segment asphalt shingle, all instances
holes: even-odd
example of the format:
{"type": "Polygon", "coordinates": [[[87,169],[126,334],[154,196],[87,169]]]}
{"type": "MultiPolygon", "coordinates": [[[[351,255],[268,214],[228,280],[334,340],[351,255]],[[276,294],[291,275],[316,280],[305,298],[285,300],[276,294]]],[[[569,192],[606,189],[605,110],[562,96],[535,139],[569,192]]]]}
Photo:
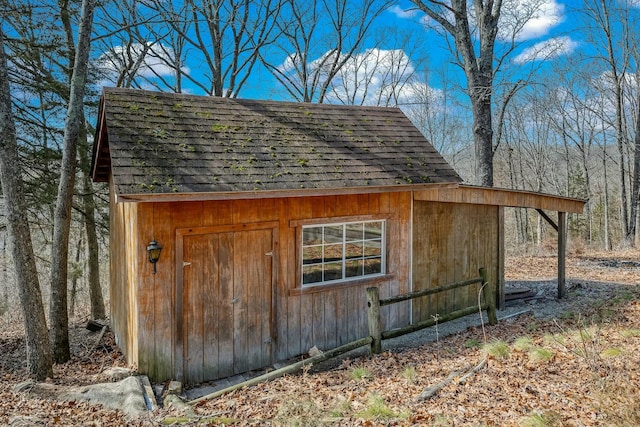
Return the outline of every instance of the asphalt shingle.
{"type": "Polygon", "coordinates": [[[343,188],[435,183],[460,183],[461,178],[398,108],[371,107],[247,100],[163,93],[128,89],[104,88],[94,150],[93,177],[98,181],[107,181],[111,170],[116,194],[228,192],[343,188]]]}

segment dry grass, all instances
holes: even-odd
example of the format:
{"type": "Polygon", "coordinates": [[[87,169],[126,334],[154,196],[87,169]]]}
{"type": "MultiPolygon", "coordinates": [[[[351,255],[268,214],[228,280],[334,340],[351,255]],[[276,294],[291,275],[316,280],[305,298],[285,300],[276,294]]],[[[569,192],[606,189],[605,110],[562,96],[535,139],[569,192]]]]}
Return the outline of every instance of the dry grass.
{"type": "MultiPolygon", "coordinates": [[[[386,352],[371,358],[356,358],[324,371],[304,372],[261,384],[203,404],[196,409],[202,420],[219,420],[211,423],[234,422],[238,425],[411,425],[466,426],[485,425],[518,426],[601,425],[640,426],[640,370],[640,303],[640,268],[612,268],[599,261],[611,259],[640,259],[640,252],[620,254],[591,254],[568,259],[568,277],[583,284],[561,308],[566,315],[553,318],[535,318],[528,314],[486,329],[490,343],[483,349],[484,336],[478,327],[400,352],[386,352]],[[467,366],[475,366],[491,346],[499,348],[498,355],[506,353],[509,357],[491,356],[487,365],[463,384],[452,381],[427,402],[417,402],[416,397],[426,388],[467,366]],[[608,284],[592,284],[591,280],[608,284]]],[[[158,425],[169,416],[182,416],[168,408],[143,419],[125,421],[121,414],[87,405],[69,406],[11,392],[11,387],[24,378],[24,340],[18,315],[9,311],[0,317],[0,374],[5,386],[0,392],[0,424],[8,424],[12,416],[37,414],[43,425],[54,425],[60,418],[88,425],[158,425]]],[[[92,375],[107,366],[125,364],[112,341],[107,341],[108,348],[89,352],[86,345],[76,345],[72,362],[56,367],[55,383],[68,384],[89,381],[92,375]]],[[[529,280],[555,277],[554,257],[522,257],[507,260],[507,272],[510,278],[529,280]]]]}
{"type": "MultiPolygon", "coordinates": [[[[640,387],[640,375],[636,373],[640,360],[640,333],[635,325],[640,324],[639,289],[634,286],[640,282],[640,270],[628,269],[618,276],[615,269],[598,265],[592,258],[587,259],[569,259],[570,271],[574,279],[584,277],[581,293],[565,304],[557,317],[543,319],[524,316],[488,329],[490,340],[485,346],[481,330],[472,328],[455,336],[441,337],[439,341],[401,352],[354,360],[348,365],[305,377],[306,386],[315,391],[318,400],[334,401],[338,395],[343,403],[335,422],[344,425],[362,425],[382,423],[401,425],[493,425],[510,426],[611,425],[640,425],[638,417],[639,397],[632,391],[640,387]],[[479,361],[485,351],[490,357],[489,365],[461,386],[453,381],[427,402],[420,404],[415,400],[422,390],[438,382],[452,372],[479,361]],[[587,281],[593,279],[622,284],[592,285],[587,281]],[[593,285],[597,287],[599,299],[589,298],[593,285]],[[352,380],[363,376],[353,372],[367,372],[368,381],[352,380]],[[393,418],[384,418],[387,408],[393,418]],[[412,367],[415,373],[407,374],[407,367],[412,367]]],[[[263,393],[278,393],[284,402],[296,397],[288,391],[298,378],[294,376],[258,386],[253,390],[233,397],[235,403],[247,411],[245,421],[268,418],[268,412],[248,411],[253,396],[263,393]]],[[[549,258],[524,257],[508,264],[522,266],[525,272],[519,279],[538,279],[546,277],[532,276],[533,271],[546,274],[541,265],[549,262],[549,258]]],[[[208,403],[201,408],[203,412],[220,410],[223,400],[208,403]]],[[[555,275],[554,266],[548,269],[550,278],[555,275]]],[[[331,411],[331,405],[326,405],[325,411],[331,411]]]]}

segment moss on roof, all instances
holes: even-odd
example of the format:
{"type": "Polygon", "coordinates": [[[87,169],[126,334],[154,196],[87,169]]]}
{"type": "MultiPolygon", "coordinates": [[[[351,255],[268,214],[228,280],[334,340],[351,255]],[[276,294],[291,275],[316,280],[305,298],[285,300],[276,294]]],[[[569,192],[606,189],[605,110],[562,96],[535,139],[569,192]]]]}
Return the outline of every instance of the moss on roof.
{"type": "Polygon", "coordinates": [[[94,148],[94,179],[106,181],[111,171],[116,194],[227,192],[268,190],[319,189],[435,183],[459,183],[461,178],[398,108],[388,108],[248,100],[163,93],[128,89],[105,88],[103,95],[94,148]]]}

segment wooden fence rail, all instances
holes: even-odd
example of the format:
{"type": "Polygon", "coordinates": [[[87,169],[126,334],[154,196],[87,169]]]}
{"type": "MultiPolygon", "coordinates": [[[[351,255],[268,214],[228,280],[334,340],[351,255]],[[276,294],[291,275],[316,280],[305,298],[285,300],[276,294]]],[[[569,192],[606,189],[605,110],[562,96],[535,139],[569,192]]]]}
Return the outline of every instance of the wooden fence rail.
{"type": "Polygon", "coordinates": [[[494,286],[487,281],[487,276],[485,268],[479,268],[479,277],[426,290],[418,291],[395,296],[380,300],[378,287],[371,287],[366,289],[367,296],[369,333],[372,339],[371,344],[371,353],[376,354],[382,353],[382,340],[396,337],[428,327],[475,313],[480,309],[487,311],[488,320],[491,325],[497,324],[497,319],[494,286]],[[379,307],[387,305],[455,289],[472,285],[477,283],[483,285],[484,302],[479,307],[475,306],[456,311],[404,327],[383,331],[379,307]]]}

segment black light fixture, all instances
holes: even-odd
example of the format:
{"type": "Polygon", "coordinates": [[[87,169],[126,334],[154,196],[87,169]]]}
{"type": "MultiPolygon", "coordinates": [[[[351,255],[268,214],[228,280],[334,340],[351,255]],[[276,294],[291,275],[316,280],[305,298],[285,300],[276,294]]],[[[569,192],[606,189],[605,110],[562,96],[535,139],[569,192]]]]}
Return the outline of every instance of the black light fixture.
{"type": "Polygon", "coordinates": [[[149,257],[149,261],[153,264],[154,268],[154,274],[156,274],[156,264],[159,259],[161,252],[162,248],[163,247],[159,244],[154,240],[152,240],[147,247],[147,249],[149,257]]]}

